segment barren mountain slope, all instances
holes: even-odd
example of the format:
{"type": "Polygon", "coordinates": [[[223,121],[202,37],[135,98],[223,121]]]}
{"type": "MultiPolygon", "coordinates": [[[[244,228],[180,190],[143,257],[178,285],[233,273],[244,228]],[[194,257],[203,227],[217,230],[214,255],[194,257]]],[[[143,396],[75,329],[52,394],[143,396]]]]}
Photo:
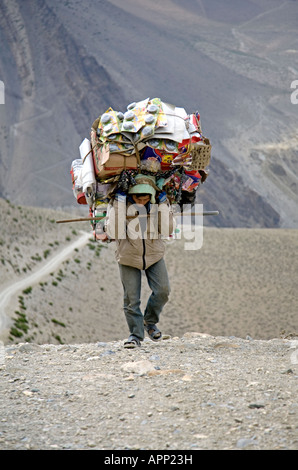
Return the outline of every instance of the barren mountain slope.
{"type": "Polygon", "coordinates": [[[0,78],[5,84],[5,105],[0,105],[0,193],[14,202],[47,207],[67,207],[76,205],[72,195],[69,173],[71,161],[78,156],[78,145],[88,134],[93,120],[110,106],[122,110],[132,101],[155,96],[186,108],[187,112],[200,111],[203,130],[213,143],[213,158],[208,179],[199,200],[209,209],[219,209],[223,216],[205,223],[244,227],[298,227],[297,200],[298,147],[296,133],[298,106],[291,103],[291,83],[298,75],[297,19],[298,15],[298,2],[269,0],[260,2],[230,0],[226,2],[185,0],[181,2],[170,0],[164,2],[111,0],[94,2],[33,0],[2,0],[0,7],[0,39],[2,44],[0,58],[0,78]]]}
{"type": "MultiPolygon", "coordinates": [[[[18,207],[1,200],[1,219],[5,221],[6,230],[2,231],[0,242],[1,282],[0,297],[7,287],[20,280],[28,278],[27,283],[12,295],[4,313],[9,320],[5,325],[4,339],[9,342],[62,343],[109,341],[123,339],[128,333],[122,307],[122,287],[117,264],[114,257],[115,243],[104,245],[94,242],[89,222],[66,224],[55,224],[56,220],[67,218],[64,214],[44,209],[18,207]],[[90,234],[84,246],[76,249],[51,271],[44,274],[42,268],[69,245],[81,236],[80,230],[90,234]],[[39,271],[41,275],[32,282],[30,276],[39,271]]],[[[297,248],[298,238],[296,229],[227,229],[206,227],[203,232],[203,243],[200,249],[188,249],[200,247],[199,243],[195,244],[194,233],[189,233],[180,225],[180,238],[167,243],[166,258],[172,290],[169,301],[162,314],[160,325],[163,332],[174,336],[193,331],[222,336],[252,337],[258,339],[269,339],[298,333],[297,315],[298,301],[296,285],[298,269],[297,248]]],[[[143,309],[150,291],[143,276],[142,305],[143,309]]]]}

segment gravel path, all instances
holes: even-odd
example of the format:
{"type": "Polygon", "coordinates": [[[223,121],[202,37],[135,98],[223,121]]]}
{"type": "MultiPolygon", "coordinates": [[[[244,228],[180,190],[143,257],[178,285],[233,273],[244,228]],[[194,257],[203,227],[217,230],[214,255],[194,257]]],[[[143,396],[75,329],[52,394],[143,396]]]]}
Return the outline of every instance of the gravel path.
{"type": "Polygon", "coordinates": [[[291,450],[298,448],[297,390],[298,368],[298,338],[286,339],[259,340],[219,337],[187,332],[183,337],[168,338],[155,344],[147,338],[137,350],[124,350],[122,341],[72,345],[40,345],[25,343],[0,348],[0,450],[52,449],[151,450],[187,450],[193,452],[200,449],[291,450]]]}

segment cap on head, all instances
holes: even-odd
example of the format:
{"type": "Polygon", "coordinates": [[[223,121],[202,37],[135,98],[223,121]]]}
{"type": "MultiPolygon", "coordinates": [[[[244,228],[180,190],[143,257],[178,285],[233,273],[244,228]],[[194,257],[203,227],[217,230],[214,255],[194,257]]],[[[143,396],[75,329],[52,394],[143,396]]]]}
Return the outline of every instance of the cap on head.
{"type": "Polygon", "coordinates": [[[128,193],[131,194],[147,194],[151,195],[151,203],[155,203],[155,198],[156,190],[160,190],[159,189],[156,185],[155,181],[155,177],[148,175],[139,174],[135,176],[136,185],[131,186],[129,189],[128,193]]]}

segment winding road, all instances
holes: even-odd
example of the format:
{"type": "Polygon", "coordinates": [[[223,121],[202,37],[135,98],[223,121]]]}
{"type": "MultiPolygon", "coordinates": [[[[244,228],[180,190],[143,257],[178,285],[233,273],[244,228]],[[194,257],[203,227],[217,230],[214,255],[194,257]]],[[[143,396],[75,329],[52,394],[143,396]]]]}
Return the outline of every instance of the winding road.
{"type": "Polygon", "coordinates": [[[14,281],[3,290],[0,294],[0,336],[6,326],[8,320],[4,310],[7,306],[12,296],[16,294],[17,292],[26,288],[33,284],[39,282],[41,278],[49,274],[55,270],[66,259],[67,259],[74,250],[86,244],[91,235],[90,232],[81,232],[82,236],[69,245],[59,252],[37,270],[30,275],[18,281],[14,281]]]}

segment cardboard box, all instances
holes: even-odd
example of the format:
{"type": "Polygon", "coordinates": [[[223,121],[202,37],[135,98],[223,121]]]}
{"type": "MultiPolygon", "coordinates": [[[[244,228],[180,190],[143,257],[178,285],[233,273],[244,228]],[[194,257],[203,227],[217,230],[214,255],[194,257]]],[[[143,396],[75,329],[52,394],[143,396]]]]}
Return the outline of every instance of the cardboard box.
{"type": "Polygon", "coordinates": [[[133,169],[137,169],[137,159],[136,155],[127,156],[117,153],[109,153],[109,145],[103,146],[93,151],[94,166],[96,178],[101,180],[111,176],[119,175],[124,170],[133,169]]]}

